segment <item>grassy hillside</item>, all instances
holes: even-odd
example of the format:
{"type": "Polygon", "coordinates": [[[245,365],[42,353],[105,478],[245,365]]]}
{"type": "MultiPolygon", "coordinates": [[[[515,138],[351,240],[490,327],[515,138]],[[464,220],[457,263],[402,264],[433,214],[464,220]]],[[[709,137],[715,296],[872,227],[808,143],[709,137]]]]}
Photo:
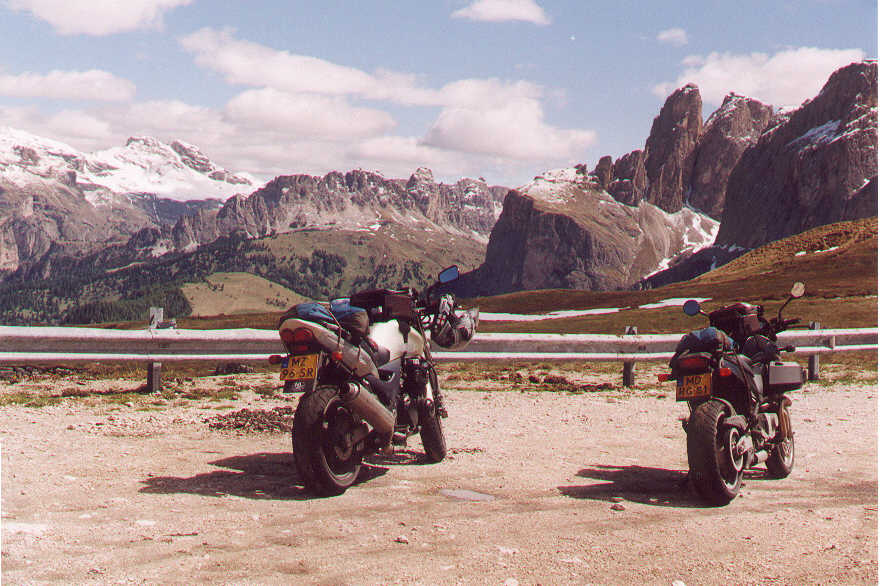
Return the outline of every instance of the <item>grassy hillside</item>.
{"type": "Polygon", "coordinates": [[[709,309],[736,301],[764,304],[767,311],[774,311],[785,298],[793,282],[800,280],[807,284],[806,297],[792,303],[786,311],[789,317],[800,317],[805,321],[819,321],[823,327],[848,327],[877,325],[877,218],[871,218],[820,227],[795,236],[771,243],[745,254],[732,262],[693,280],[644,291],[593,292],[560,290],[530,291],[473,300],[483,311],[525,313],[541,313],[563,309],[620,308],[624,310],[613,314],[530,322],[482,322],[480,331],[516,331],[606,333],[622,332],[626,325],[636,325],[641,333],[677,332],[693,327],[696,319],[685,316],[679,307],[660,309],[637,309],[641,305],[672,298],[711,298],[705,305],[709,309]]]}
{"type": "Polygon", "coordinates": [[[441,232],[419,231],[388,222],[376,230],[352,231],[330,230],[303,230],[252,240],[237,236],[225,237],[189,253],[171,253],[155,258],[123,245],[81,258],[54,256],[40,267],[44,278],[23,275],[0,284],[0,324],[70,323],[75,324],[144,320],[151,305],[164,306],[166,318],[180,318],[191,314],[230,313],[229,306],[240,305],[236,311],[263,311],[285,307],[298,298],[324,299],[347,295],[353,290],[378,287],[425,286],[442,267],[458,262],[464,271],[473,268],[481,261],[486,247],[475,241],[441,232]],[[253,299],[244,301],[245,286],[231,285],[227,296],[225,280],[217,274],[247,273],[262,279],[249,294],[253,299]],[[278,291],[267,291],[269,280],[278,291]]]}
{"type": "Polygon", "coordinates": [[[265,313],[287,308],[304,300],[303,296],[264,278],[247,273],[238,272],[230,273],[221,272],[207,276],[202,283],[186,283],[180,288],[192,309],[190,314],[194,317],[202,316],[265,313]]]}

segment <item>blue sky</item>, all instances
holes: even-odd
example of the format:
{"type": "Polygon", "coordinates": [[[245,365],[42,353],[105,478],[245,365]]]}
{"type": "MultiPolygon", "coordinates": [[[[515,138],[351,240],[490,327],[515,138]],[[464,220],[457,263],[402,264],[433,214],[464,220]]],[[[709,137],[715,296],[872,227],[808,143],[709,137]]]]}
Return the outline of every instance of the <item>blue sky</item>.
{"type": "Polygon", "coordinates": [[[262,176],[364,168],[404,178],[421,165],[432,168],[437,179],[452,182],[463,176],[484,177],[491,183],[517,186],[548,169],[586,163],[591,169],[602,154],[616,157],[642,146],[666,95],[689,81],[700,86],[707,118],[730,90],[779,106],[796,105],[814,96],[832,71],[845,64],[877,55],[877,2],[864,0],[720,1],[456,0],[325,0],[318,2],[263,0],[236,2],[229,0],[0,0],[0,124],[61,140],[87,152],[119,145],[130,135],[150,135],[165,140],[181,139],[197,145],[221,166],[262,176]]]}

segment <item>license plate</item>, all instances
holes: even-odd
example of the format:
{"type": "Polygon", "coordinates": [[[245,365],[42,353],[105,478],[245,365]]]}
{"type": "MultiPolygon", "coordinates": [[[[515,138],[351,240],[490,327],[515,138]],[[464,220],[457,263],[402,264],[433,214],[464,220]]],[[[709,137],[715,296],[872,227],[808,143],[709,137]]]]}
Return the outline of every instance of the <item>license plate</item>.
{"type": "Polygon", "coordinates": [[[676,391],[676,400],[678,401],[706,397],[711,395],[711,372],[701,374],[684,376],[678,383],[676,391]]]}
{"type": "Polygon", "coordinates": [[[319,354],[304,354],[306,355],[289,356],[283,360],[279,378],[286,381],[314,380],[317,374],[319,354]]]}

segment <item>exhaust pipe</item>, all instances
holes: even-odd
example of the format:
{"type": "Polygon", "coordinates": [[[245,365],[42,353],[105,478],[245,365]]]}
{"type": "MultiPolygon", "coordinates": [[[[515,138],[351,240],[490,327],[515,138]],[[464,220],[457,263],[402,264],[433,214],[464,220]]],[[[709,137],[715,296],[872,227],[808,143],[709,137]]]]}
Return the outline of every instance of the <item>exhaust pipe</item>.
{"type": "Polygon", "coordinates": [[[349,382],[340,392],[340,397],[352,411],[369,423],[376,430],[382,435],[393,433],[395,422],[395,415],[382,404],[375,395],[353,382],[349,382]]]}

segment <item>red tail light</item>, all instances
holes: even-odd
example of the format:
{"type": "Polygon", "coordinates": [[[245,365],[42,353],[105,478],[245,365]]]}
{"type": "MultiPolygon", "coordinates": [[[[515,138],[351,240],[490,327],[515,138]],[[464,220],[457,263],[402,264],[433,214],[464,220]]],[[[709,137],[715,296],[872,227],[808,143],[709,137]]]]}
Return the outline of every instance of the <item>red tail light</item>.
{"type": "Polygon", "coordinates": [[[688,370],[693,370],[708,369],[709,366],[709,362],[706,358],[698,356],[690,356],[679,359],[678,364],[680,368],[688,370]]]}
{"type": "Polygon", "coordinates": [[[293,353],[303,353],[308,352],[312,343],[315,339],[313,332],[306,328],[297,328],[293,330],[285,328],[280,331],[280,336],[282,340],[289,348],[293,353]]]}
{"type": "Polygon", "coordinates": [[[658,374],[657,377],[659,382],[666,382],[670,380],[672,376],[670,373],[661,373],[663,374],[658,374]]]}
{"type": "Polygon", "coordinates": [[[721,367],[718,372],[721,377],[728,377],[733,375],[733,373],[731,369],[726,367],[721,367]]]}
{"type": "Polygon", "coordinates": [[[280,355],[271,355],[268,357],[268,361],[270,365],[277,365],[281,363],[282,361],[282,356],[280,355]]]}

